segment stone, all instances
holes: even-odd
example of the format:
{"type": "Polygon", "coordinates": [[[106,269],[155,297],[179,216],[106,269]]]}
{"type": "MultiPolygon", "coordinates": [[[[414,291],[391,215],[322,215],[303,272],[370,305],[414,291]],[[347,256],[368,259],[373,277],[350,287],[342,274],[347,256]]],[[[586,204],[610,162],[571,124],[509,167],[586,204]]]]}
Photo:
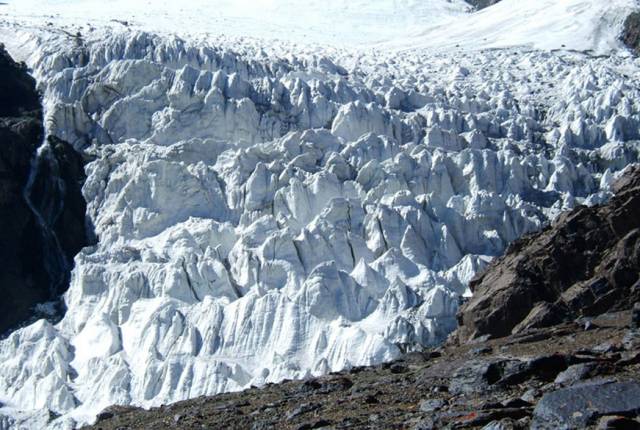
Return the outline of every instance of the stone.
{"type": "Polygon", "coordinates": [[[636,329],[640,328],[640,302],[636,302],[632,310],[631,317],[631,327],[635,329],[636,329]]]}
{"type": "Polygon", "coordinates": [[[366,404],[378,404],[379,402],[379,401],[376,396],[371,395],[367,395],[364,400],[366,404]]]}
{"type": "Polygon", "coordinates": [[[505,408],[501,409],[473,412],[472,412],[457,419],[456,422],[459,426],[470,427],[475,427],[488,424],[492,422],[504,419],[519,419],[530,415],[531,413],[530,409],[520,408],[505,408]]]}
{"type": "Polygon", "coordinates": [[[640,349],[640,330],[629,330],[625,335],[622,340],[622,346],[627,350],[631,350],[640,349]]]}
{"type": "Polygon", "coordinates": [[[273,422],[269,421],[255,421],[252,425],[251,430],[263,430],[272,429],[276,426],[273,422]]]}
{"type": "Polygon", "coordinates": [[[470,355],[475,356],[489,354],[492,352],[492,348],[487,346],[483,346],[481,347],[477,347],[470,350],[469,353],[470,355]]]}
{"type": "Polygon", "coordinates": [[[469,394],[483,391],[489,388],[489,386],[495,384],[501,377],[497,364],[484,361],[475,360],[471,360],[454,372],[449,386],[448,391],[453,394],[469,394]]]}
{"type": "Polygon", "coordinates": [[[640,384],[636,382],[623,382],[617,383],[595,382],[562,389],[545,394],[538,403],[534,410],[531,428],[540,430],[544,429],[583,428],[592,423],[599,417],[607,415],[627,414],[637,414],[640,410],[640,384]]]}
{"type": "Polygon", "coordinates": [[[100,412],[97,416],[97,422],[104,421],[102,420],[107,420],[113,417],[114,415],[114,413],[108,410],[107,410],[100,412]]]}
{"type": "Polygon", "coordinates": [[[616,362],[616,365],[621,367],[626,366],[632,365],[640,363],[640,351],[632,351],[630,352],[626,352],[621,354],[621,358],[616,362]]]}
{"type": "Polygon", "coordinates": [[[500,420],[495,420],[484,426],[481,430],[515,430],[519,427],[514,420],[510,419],[504,419],[500,420]]]}
{"type": "Polygon", "coordinates": [[[321,380],[319,392],[324,394],[335,391],[340,391],[350,389],[353,385],[352,380],[346,377],[342,376],[324,380],[321,380]]]}
{"type": "Polygon", "coordinates": [[[300,405],[286,414],[287,420],[290,420],[301,415],[311,412],[320,408],[320,404],[313,404],[308,403],[300,405]]]}
{"type": "Polygon", "coordinates": [[[597,426],[597,430],[636,430],[640,429],[640,422],[634,420],[627,417],[619,416],[605,416],[600,419],[597,426]]]}
{"type": "Polygon", "coordinates": [[[602,354],[613,353],[621,351],[622,348],[618,345],[613,343],[614,342],[605,342],[601,344],[594,347],[593,350],[594,352],[602,354]]]}
{"type": "Polygon", "coordinates": [[[530,403],[534,403],[540,394],[538,390],[534,388],[529,388],[521,397],[521,399],[526,402],[530,403]]]}
{"type": "Polygon", "coordinates": [[[437,428],[433,418],[429,417],[426,418],[418,422],[413,428],[413,430],[433,430],[437,428]]]}
{"type": "Polygon", "coordinates": [[[440,399],[432,399],[428,400],[425,400],[421,401],[419,407],[420,411],[425,412],[427,413],[436,411],[442,408],[446,403],[446,402],[440,399]]]}
{"type": "Polygon", "coordinates": [[[408,372],[408,368],[407,367],[397,363],[396,363],[392,365],[391,365],[389,369],[392,374],[400,374],[408,372]]]}
{"type": "Polygon", "coordinates": [[[520,398],[513,398],[502,402],[502,407],[509,408],[527,408],[532,407],[532,406],[531,402],[528,402],[520,398]]]}
{"type": "Polygon", "coordinates": [[[297,427],[297,430],[307,430],[323,428],[331,425],[330,421],[324,419],[320,419],[311,423],[306,423],[301,425],[297,427]]]}
{"type": "Polygon", "coordinates": [[[591,373],[596,369],[597,365],[594,363],[582,363],[571,366],[557,376],[554,381],[557,384],[573,384],[590,376],[591,373]]]}

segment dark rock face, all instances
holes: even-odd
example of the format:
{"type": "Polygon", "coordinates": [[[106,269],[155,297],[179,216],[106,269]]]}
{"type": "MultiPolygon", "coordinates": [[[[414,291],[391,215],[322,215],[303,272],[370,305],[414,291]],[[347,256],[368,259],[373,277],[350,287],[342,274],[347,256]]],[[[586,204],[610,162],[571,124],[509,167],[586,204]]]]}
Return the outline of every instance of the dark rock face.
{"type": "Polygon", "coordinates": [[[586,428],[589,424],[593,424],[599,417],[610,415],[636,415],[640,410],[640,384],[633,382],[613,383],[597,382],[572,387],[555,391],[544,395],[535,408],[531,428],[540,430],[557,429],[586,428]]]}
{"type": "Polygon", "coordinates": [[[548,327],[578,317],[598,315],[610,311],[630,309],[640,298],[640,168],[631,169],[615,187],[616,194],[608,204],[594,207],[580,207],[562,216],[551,226],[541,232],[523,238],[513,243],[502,258],[495,260],[486,270],[469,284],[474,292],[472,299],[461,307],[458,316],[459,328],[456,336],[461,341],[487,336],[494,338],[526,331],[532,328],[548,327]]]}
{"type": "Polygon", "coordinates": [[[630,14],[625,21],[624,26],[623,32],[621,38],[625,45],[635,52],[636,55],[640,55],[640,12],[635,12],[630,14]]]}
{"type": "Polygon", "coordinates": [[[467,4],[468,3],[475,7],[478,11],[479,10],[486,8],[495,4],[501,1],[502,0],[467,0],[467,4]]]}
{"type": "Polygon", "coordinates": [[[14,62],[4,49],[0,47],[0,145],[0,244],[0,291],[4,299],[0,302],[0,335],[8,334],[8,331],[36,316],[33,309],[36,304],[53,300],[67,288],[73,256],[87,243],[85,224],[85,204],[80,191],[84,177],[83,162],[79,155],[65,142],[52,140],[35,163],[36,151],[45,139],[39,95],[35,88],[35,81],[27,73],[25,66],[14,62]]]}
{"type": "Polygon", "coordinates": [[[40,102],[38,93],[35,90],[35,80],[27,74],[27,70],[26,65],[17,63],[13,61],[5,50],[4,46],[0,46],[0,75],[2,78],[0,81],[0,93],[2,96],[0,99],[0,117],[19,117],[23,114],[33,111],[41,111],[40,102]]]}

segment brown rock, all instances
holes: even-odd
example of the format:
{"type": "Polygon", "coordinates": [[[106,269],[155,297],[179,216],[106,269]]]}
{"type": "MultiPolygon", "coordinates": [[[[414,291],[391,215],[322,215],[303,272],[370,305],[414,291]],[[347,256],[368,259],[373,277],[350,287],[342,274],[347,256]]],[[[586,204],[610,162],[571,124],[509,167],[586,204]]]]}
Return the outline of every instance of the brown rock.
{"type": "Polygon", "coordinates": [[[457,337],[462,342],[484,336],[495,338],[530,329],[552,326],[568,319],[597,315],[611,311],[629,309],[631,303],[640,299],[640,168],[632,168],[615,187],[617,193],[608,204],[592,207],[579,207],[568,213],[561,215],[555,223],[539,233],[527,236],[513,243],[504,256],[496,260],[469,284],[475,294],[459,311],[457,337]]]}

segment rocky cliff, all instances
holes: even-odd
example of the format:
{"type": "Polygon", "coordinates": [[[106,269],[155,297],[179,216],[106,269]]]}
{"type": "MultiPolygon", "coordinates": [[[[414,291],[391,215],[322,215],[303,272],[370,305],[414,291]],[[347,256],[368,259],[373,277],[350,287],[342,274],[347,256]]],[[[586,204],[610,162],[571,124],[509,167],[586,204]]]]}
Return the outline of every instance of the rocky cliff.
{"type": "Polygon", "coordinates": [[[634,51],[636,55],[640,54],[640,12],[636,12],[629,15],[625,21],[624,25],[624,29],[621,38],[627,47],[634,51]]]}
{"type": "Polygon", "coordinates": [[[630,172],[613,187],[617,194],[608,204],[591,207],[581,206],[561,216],[549,227],[538,233],[526,236],[512,244],[503,257],[494,261],[485,272],[473,279],[470,284],[474,294],[470,301],[463,306],[458,315],[459,328],[457,332],[460,340],[465,341],[485,336],[493,338],[521,332],[534,328],[546,327],[583,316],[593,316],[614,310],[627,309],[640,298],[640,169],[632,168],[630,172]]]}
{"type": "Polygon", "coordinates": [[[0,336],[37,316],[55,313],[51,306],[35,309],[36,305],[53,301],[67,288],[72,258],[87,242],[84,219],[85,205],[80,190],[84,176],[83,161],[68,143],[51,139],[38,156],[38,149],[44,142],[44,131],[41,106],[34,79],[28,75],[26,67],[13,61],[4,49],[0,48],[0,156],[0,262],[0,287],[3,297],[0,303],[0,336]]]}

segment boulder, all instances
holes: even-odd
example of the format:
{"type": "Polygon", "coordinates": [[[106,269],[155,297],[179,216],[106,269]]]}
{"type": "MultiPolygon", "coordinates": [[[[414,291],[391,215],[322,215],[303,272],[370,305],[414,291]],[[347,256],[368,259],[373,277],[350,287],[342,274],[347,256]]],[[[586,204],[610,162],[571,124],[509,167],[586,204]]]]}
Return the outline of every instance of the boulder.
{"type": "Polygon", "coordinates": [[[608,415],[634,415],[640,412],[640,384],[633,382],[610,383],[606,382],[596,382],[571,387],[554,391],[543,396],[534,410],[531,428],[535,430],[584,428],[595,423],[600,417],[608,415]]]}

